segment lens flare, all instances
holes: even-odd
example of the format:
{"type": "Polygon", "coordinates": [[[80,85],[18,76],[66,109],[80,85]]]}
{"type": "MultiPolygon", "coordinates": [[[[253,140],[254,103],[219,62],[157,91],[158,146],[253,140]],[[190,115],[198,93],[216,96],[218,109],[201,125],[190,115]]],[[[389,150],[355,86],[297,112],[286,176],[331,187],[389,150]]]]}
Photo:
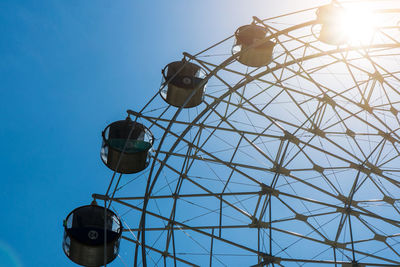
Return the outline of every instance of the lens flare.
{"type": "Polygon", "coordinates": [[[22,263],[20,259],[18,258],[17,254],[13,248],[6,243],[0,240],[0,266],[20,267],[22,267],[22,263]]]}

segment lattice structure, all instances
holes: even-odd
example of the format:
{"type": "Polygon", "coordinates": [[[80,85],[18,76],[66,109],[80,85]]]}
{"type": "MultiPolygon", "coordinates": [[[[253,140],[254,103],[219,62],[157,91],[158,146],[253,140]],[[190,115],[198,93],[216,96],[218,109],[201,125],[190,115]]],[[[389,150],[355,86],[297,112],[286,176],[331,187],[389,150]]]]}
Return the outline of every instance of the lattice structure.
{"type": "Polygon", "coordinates": [[[335,46],[323,43],[318,38],[318,23],[315,8],[264,20],[254,18],[254,22],[267,30],[267,38],[259,42],[271,41],[275,43],[272,62],[266,66],[257,68],[247,67],[237,61],[238,53],[230,55],[233,39],[229,38],[195,55],[184,54],[186,59],[201,66],[207,73],[207,85],[203,102],[199,106],[185,109],[168,105],[158,93],[140,112],[128,111],[131,116],[150,129],[155,138],[150,166],[142,173],[112,179],[107,195],[94,194],[95,199],[106,200],[120,217],[125,227],[123,238],[132,242],[132,255],[137,265],[160,266],[186,265],[201,266],[367,266],[400,266],[400,160],[399,155],[400,129],[400,33],[399,29],[400,13],[392,3],[384,1],[389,5],[375,12],[380,22],[369,42],[348,42],[335,46]]]}

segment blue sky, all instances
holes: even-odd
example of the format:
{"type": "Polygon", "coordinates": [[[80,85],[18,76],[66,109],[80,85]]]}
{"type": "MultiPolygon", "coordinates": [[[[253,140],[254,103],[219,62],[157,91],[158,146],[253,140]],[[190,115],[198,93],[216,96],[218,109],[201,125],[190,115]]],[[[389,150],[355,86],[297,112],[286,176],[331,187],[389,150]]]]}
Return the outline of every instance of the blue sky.
{"type": "MultiPolygon", "coordinates": [[[[313,6],[327,1],[303,1],[300,8],[298,1],[244,1],[232,0],[214,1],[210,0],[200,1],[177,0],[167,1],[81,1],[76,0],[64,1],[37,0],[15,1],[1,0],[0,6],[0,116],[2,125],[0,129],[0,144],[3,150],[0,165],[2,170],[0,195],[3,205],[3,214],[0,223],[0,266],[76,266],[64,256],[61,247],[63,230],[62,221],[73,208],[90,203],[93,192],[104,193],[111,173],[102,163],[99,156],[101,140],[101,132],[106,125],[125,116],[125,109],[139,110],[158,89],[161,79],[160,71],[167,63],[180,59],[183,51],[195,53],[232,34],[237,27],[250,22],[253,15],[264,18],[302,8],[313,2],[313,6]]],[[[120,266],[121,262],[116,261],[113,266],[120,266]]]]}

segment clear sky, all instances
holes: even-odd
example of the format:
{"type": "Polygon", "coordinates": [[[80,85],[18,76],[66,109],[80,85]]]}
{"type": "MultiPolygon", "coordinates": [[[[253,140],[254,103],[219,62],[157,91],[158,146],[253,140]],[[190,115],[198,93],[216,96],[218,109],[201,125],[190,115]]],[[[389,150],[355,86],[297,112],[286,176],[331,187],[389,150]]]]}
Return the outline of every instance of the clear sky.
{"type": "MultiPolygon", "coordinates": [[[[261,0],[242,1],[236,0],[213,0],[193,1],[189,0],[151,1],[117,0],[67,0],[63,1],[41,0],[0,0],[0,144],[3,151],[1,158],[1,181],[0,198],[3,204],[0,226],[0,267],[18,266],[75,266],[64,254],[61,247],[63,231],[62,221],[73,208],[90,203],[92,192],[105,193],[111,172],[100,161],[101,132],[106,125],[125,116],[126,109],[139,110],[158,89],[161,79],[160,70],[169,62],[181,59],[183,51],[195,53],[230,35],[240,26],[250,22],[253,15],[264,18],[324,3],[329,1],[261,0]]],[[[122,266],[121,261],[117,260],[110,266],[122,266]]]]}

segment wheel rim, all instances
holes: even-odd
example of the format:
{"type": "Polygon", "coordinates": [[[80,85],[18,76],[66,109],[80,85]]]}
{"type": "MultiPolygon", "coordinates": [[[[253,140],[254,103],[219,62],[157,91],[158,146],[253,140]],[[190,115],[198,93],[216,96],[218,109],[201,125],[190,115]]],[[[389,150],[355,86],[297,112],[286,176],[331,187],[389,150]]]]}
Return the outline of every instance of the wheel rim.
{"type": "MultiPolygon", "coordinates": [[[[390,41],[368,45],[333,47],[322,44],[312,36],[311,23],[305,23],[291,30],[270,28],[277,44],[273,63],[267,68],[248,69],[229,58],[221,63],[204,61],[201,53],[190,58],[210,72],[204,103],[197,108],[185,110],[168,107],[155,97],[140,113],[133,113],[150,128],[155,136],[161,137],[165,134],[154,154],[152,167],[139,180],[136,176],[114,187],[113,205],[123,204],[126,213],[122,218],[130,227],[125,237],[137,243],[130,232],[146,234],[145,245],[141,239],[148,264],[165,262],[169,265],[175,262],[197,265],[224,265],[309,264],[343,264],[356,262],[372,265],[399,265],[399,195],[398,160],[399,122],[397,116],[400,97],[397,88],[400,68],[395,65],[389,55],[398,53],[399,34],[389,29],[380,29],[379,34],[392,36],[390,41]],[[147,195],[149,200],[145,207],[146,219],[140,228],[140,217],[143,213],[143,202],[147,195]]],[[[137,247],[137,262],[144,261],[143,256],[137,247]]]]}

